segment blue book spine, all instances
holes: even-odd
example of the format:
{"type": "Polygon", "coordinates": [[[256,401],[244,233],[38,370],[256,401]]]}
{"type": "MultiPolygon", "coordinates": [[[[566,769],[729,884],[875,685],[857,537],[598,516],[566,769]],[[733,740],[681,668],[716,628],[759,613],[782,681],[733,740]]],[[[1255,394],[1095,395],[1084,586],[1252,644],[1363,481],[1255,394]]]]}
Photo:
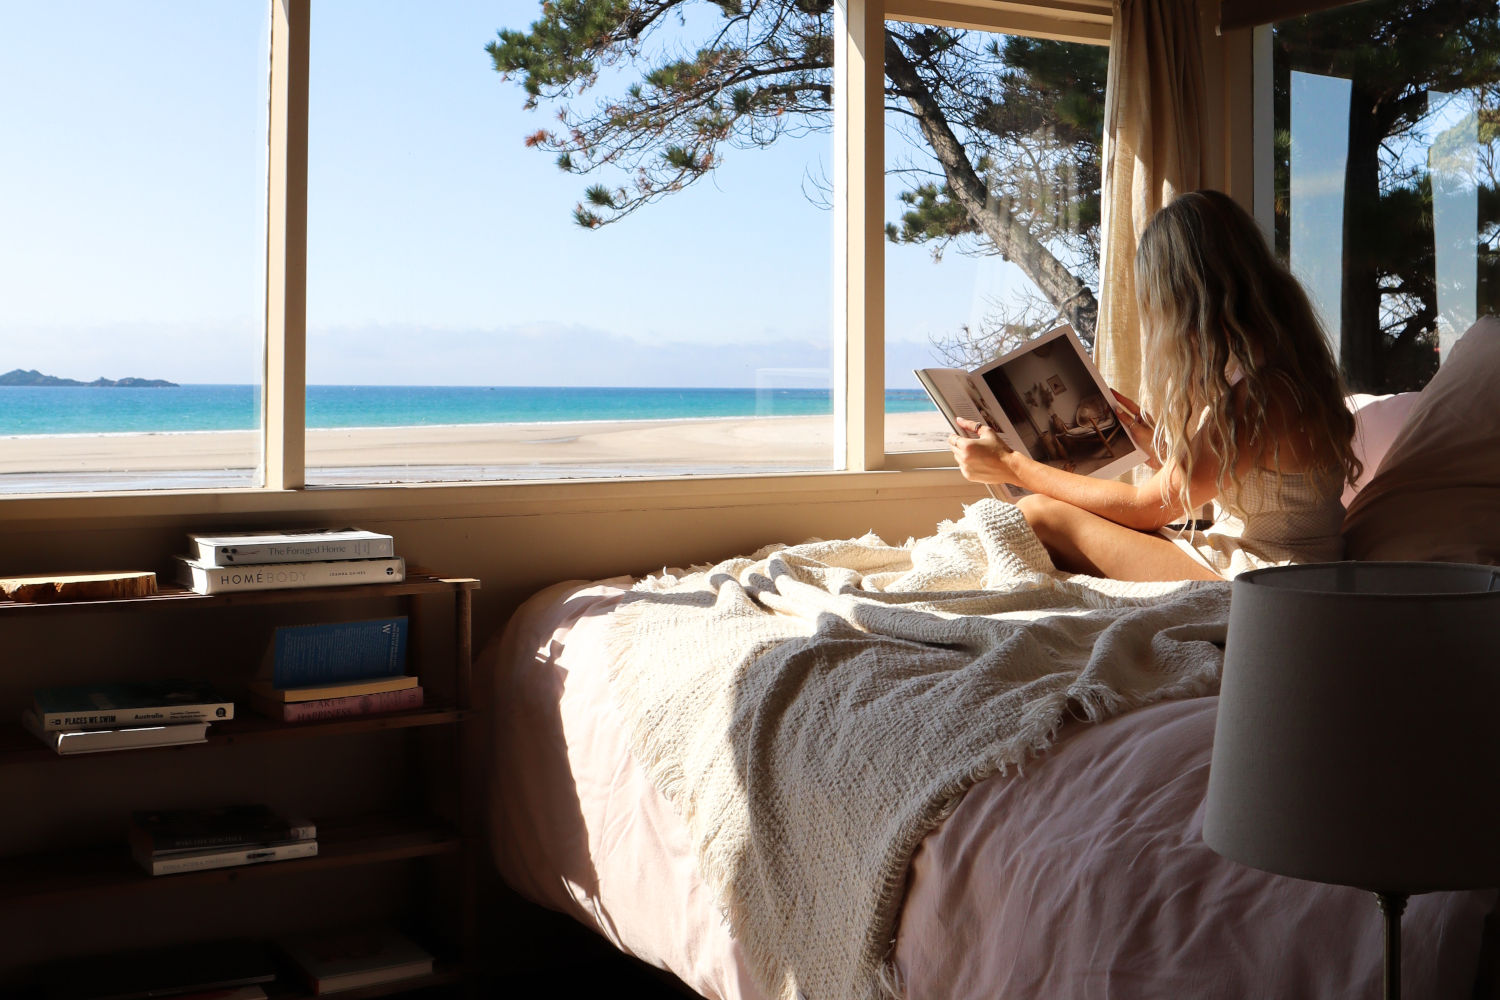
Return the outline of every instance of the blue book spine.
{"type": "Polygon", "coordinates": [[[396,676],[406,672],[407,618],[400,617],[276,628],[273,649],[273,685],[278,688],[299,687],[362,679],[396,676]]]}

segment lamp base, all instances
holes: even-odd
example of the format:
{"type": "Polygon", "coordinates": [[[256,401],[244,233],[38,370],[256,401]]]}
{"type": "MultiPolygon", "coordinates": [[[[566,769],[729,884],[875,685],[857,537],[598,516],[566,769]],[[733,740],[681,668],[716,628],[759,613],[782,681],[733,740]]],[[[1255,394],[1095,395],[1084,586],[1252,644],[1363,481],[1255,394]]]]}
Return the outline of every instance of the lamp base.
{"type": "Polygon", "coordinates": [[[1399,1000],[1401,990],[1400,975],[1401,958],[1400,921],[1409,895],[1402,892],[1375,892],[1376,899],[1385,921],[1384,950],[1384,1000],[1399,1000]]]}

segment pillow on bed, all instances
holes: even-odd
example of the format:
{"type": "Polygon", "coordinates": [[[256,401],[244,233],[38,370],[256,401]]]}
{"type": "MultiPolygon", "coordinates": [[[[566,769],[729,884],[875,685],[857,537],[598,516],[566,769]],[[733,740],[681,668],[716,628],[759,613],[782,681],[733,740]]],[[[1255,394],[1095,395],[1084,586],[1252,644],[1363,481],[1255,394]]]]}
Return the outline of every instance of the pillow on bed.
{"type": "Polygon", "coordinates": [[[1422,560],[1500,564],[1500,418],[1500,320],[1487,316],[1464,334],[1427,387],[1423,389],[1375,475],[1355,496],[1343,520],[1347,558],[1363,560],[1422,560]]]}
{"type": "Polygon", "coordinates": [[[1341,499],[1345,507],[1349,506],[1357,492],[1374,477],[1401,427],[1420,397],[1420,392],[1413,391],[1387,395],[1353,394],[1346,400],[1356,419],[1354,448],[1363,465],[1363,470],[1359,478],[1347,484],[1341,499]]]}

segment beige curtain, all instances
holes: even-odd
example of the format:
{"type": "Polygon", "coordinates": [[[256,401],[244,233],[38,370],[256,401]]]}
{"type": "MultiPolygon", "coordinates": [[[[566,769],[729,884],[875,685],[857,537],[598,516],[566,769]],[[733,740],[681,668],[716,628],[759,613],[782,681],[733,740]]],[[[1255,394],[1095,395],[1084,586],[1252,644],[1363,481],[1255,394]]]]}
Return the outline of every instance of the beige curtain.
{"type": "Polygon", "coordinates": [[[1140,399],[1141,341],[1135,300],[1134,259],[1138,235],[1153,213],[1180,191],[1195,190],[1204,184],[1203,115],[1207,106],[1199,12],[1193,0],[1115,0],[1106,98],[1101,220],[1104,243],[1101,249],[1100,308],[1094,355],[1106,382],[1133,398],[1140,399]]]}

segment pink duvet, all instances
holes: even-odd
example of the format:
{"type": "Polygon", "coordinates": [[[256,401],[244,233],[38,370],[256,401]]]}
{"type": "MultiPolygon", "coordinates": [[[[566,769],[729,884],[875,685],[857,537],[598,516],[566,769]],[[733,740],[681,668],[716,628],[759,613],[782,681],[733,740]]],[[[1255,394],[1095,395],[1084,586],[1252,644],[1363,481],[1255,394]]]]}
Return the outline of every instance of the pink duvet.
{"type": "MultiPolygon", "coordinates": [[[[1074,725],[1021,776],[992,778],[975,786],[913,856],[894,954],[911,1000],[1019,998],[1339,998],[1380,996],[1383,928],[1372,896],[1362,891],[1267,875],[1220,858],[1201,843],[1202,810],[1217,700],[1203,698],[1158,704],[1097,725],[1074,725]]],[[[620,949],[672,972],[706,998],[769,1000],[749,977],[709,890],[697,873],[688,839],[672,808],[636,766],[608,697],[604,638],[610,610],[629,581],[554,586],[526,603],[483,656],[495,679],[495,752],[490,814],[492,851],[502,876],[523,895],[593,926],[620,949]]],[[[1408,1000],[1471,997],[1479,963],[1482,925],[1495,893],[1432,893],[1411,899],[1404,920],[1403,983],[1408,1000]]]]}

